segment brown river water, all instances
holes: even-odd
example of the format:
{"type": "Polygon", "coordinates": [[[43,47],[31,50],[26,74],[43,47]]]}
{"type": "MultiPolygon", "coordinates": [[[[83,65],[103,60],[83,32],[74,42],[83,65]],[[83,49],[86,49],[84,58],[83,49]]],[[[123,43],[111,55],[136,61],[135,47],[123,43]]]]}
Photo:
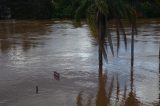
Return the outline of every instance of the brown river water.
{"type": "MultiPolygon", "coordinates": [[[[160,84],[159,60],[160,28],[160,20],[150,19],[152,20],[138,20],[138,34],[135,38],[135,61],[134,68],[130,70],[130,46],[131,36],[127,35],[128,41],[128,45],[127,50],[125,50],[122,38],[121,44],[118,56],[112,56],[111,52],[108,48],[108,63],[104,64],[103,74],[98,74],[98,46],[95,41],[95,40],[91,35],[88,27],[85,23],[81,27],[75,28],[72,21],[16,21],[12,20],[4,21],[0,21],[0,106],[160,106],[160,90],[159,92],[160,84]],[[55,71],[60,74],[60,80],[54,79],[54,73],[55,71]],[[39,88],[36,94],[36,86],[39,88]]],[[[114,25],[111,25],[115,52],[116,52],[116,41],[114,25]]],[[[125,30],[128,30],[127,26],[125,30]]]]}

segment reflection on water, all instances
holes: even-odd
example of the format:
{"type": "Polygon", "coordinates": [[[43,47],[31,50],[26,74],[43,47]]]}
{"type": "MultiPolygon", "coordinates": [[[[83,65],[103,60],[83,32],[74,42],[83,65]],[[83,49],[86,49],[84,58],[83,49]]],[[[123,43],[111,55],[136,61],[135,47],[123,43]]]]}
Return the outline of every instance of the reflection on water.
{"type": "Polygon", "coordinates": [[[108,106],[110,103],[111,96],[113,91],[113,85],[114,79],[113,77],[110,84],[107,84],[108,88],[107,92],[108,91],[107,93],[105,89],[106,88],[107,75],[103,75],[102,73],[99,73],[99,86],[96,99],[96,106],[102,106],[103,105],[108,106]]]}
{"type": "Polygon", "coordinates": [[[38,23],[33,21],[34,22],[26,21],[18,21],[10,20],[12,21],[8,21],[0,22],[0,50],[4,52],[5,51],[12,49],[16,49],[18,47],[16,46],[21,46],[21,49],[22,47],[24,51],[26,51],[31,48],[42,44],[44,43],[39,41],[41,40],[45,40],[45,36],[46,34],[48,35],[50,31],[50,24],[52,24],[52,21],[51,23],[39,22],[38,23]]]}
{"type": "Polygon", "coordinates": [[[82,101],[83,103],[82,93],[83,92],[80,92],[77,97],[77,106],[83,106],[83,104],[82,101]]]}
{"type": "Polygon", "coordinates": [[[136,94],[134,90],[133,91],[134,87],[134,70],[135,69],[131,68],[131,73],[130,84],[131,82],[130,86],[130,90],[128,96],[125,101],[125,106],[140,106],[140,103],[136,96],[136,94]]]}
{"type": "MultiPolygon", "coordinates": [[[[108,49],[108,64],[104,65],[103,73],[98,73],[98,48],[94,38],[92,38],[88,27],[85,23],[80,27],[75,27],[71,21],[12,21],[0,21],[0,105],[5,106],[77,106],[110,106],[108,105],[117,106],[153,106],[159,106],[160,98],[160,92],[158,88],[160,85],[160,72],[158,72],[158,52],[160,38],[159,34],[160,20],[140,20],[138,24],[138,29],[139,33],[137,37],[135,37],[135,65],[134,69],[130,69],[130,41],[131,37],[126,24],[126,28],[128,41],[128,51],[125,51],[123,43],[120,44],[119,54],[118,57],[113,57],[108,49]],[[54,72],[60,73],[61,80],[54,80],[54,72]],[[38,86],[39,90],[37,96],[35,93],[35,87],[38,86]]],[[[111,24],[112,36],[116,33],[114,24],[111,24]]],[[[113,36],[113,44],[116,49],[116,36],[113,36]]]]}
{"type": "MultiPolygon", "coordinates": [[[[119,92],[121,92],[119,86],[120,88],[118,77],[118,75],[115,82],[114,80],[114,76],[113,78],[112,76],[110,81],[106,81],[109,80],[107,76],[107,74],[102,74],[101,72],[103,71],[100,71],[98,79],[99,80],[98,85],[98,89],[97,94],[95,99],[96,105],[94,106],[113,106],[111,105],[116,106],[141,106],[141,104],[137,97],[136,96],[136,91],[132,90],[134,89],[134,71],[132,67],[130,73],[131,73],[130,78],[130,88],[128,94],[127,93],[127,89],[125,84],[124,89],[124,93],[123,97],[119,92]],[[114,93],[116,95],[116,98],[112,98],[114,97],[114,93]],[[113,92],[117,92],[115,93],[113,92]],[[116,82],[118,83],[115,83],[116,82]]],[[[77,97],[77,106],[92,106],[94,102],[95,101],[90,101],[93,99],[87,98],[89,100],[89,104],[87,105],[83,105],[83,104],[85,100],[84,98],[83,100],[83,94],[85,93],[81,92],[80,92],[77,97]]]]}

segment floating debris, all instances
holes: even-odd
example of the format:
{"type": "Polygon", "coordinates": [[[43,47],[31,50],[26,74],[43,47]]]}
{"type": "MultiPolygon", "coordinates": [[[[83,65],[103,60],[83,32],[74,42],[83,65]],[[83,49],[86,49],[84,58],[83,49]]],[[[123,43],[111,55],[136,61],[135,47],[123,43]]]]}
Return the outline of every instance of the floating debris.
{"type": "Polygon", "coordinates": [[[36,86],[36,94],[38,94],[39,88],[38,90],[38,86],[36,86]]]}
{"type": "Polygon", "coordinates": [[[54,79],[59,80],[60,80],[60,74],[58,72],[54,72],[54,79]]]}

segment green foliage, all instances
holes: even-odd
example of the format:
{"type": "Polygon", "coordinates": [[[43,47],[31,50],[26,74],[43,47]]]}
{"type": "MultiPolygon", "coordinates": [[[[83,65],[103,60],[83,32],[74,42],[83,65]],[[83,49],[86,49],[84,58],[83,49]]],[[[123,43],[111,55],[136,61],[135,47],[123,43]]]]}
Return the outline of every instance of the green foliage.
{"type": "Polygon", "coordinates": [[[158,0],[154,2],[155,1],[148,1],[150,0],[142,2],[140,6],[140,10],[145,17],[153,18],[158,17],[160,16],[160,3],[159,5],[160,2],[158,0]]]}
{"type": "Polygon", "coordinates": [[[54,4],[53,2],[54,6],[54,9],[55,7],[53,14],[53,18],[60,18],[65,19],[63,18],[73,19],[76,13],[77,9],[77,7],[81,5],[81,1],[85,1],[83,0],[79,1],[81,0],[54,0],[54,4]]]}
{"type": "Polygon", "coordinates": [[[128,10],[118,11],[120,10],[121,10],[127,6],[129,7],[130,1],[134,1],[137,9],[142,16],[151,17],[159,17],[160,15],[160,1],[158,0],[145,0],[141,1],[137,0],[5,0],[3,1],[7,1],[7,7],[9,7],[11,11],[12,18],[21,19],[41,19],[58,18],[65,19],[63,18],[71,19],[75,18],[78,20],[82,19],[86,17],[88,13],[86,12],[88,11],[87,8],[93,8],[95,5],[99,11],[104,14],[110,14],[112,10],[113,11],[115,12],[114,14],[112,11],[112,16],[109,17],[111,18],[118,14],[121,17],[126,18],[128,17],[126,13],[127,11],[128,10]],[[109,9],[112,8],[113,8],[113,10],[109,9]],[[115,8],[117,11],[114,11],[115,8]]]}
{"type": "Polygon", "coordinates": [[[52,18],[53,8],[54,10],[53,5],[53,4],[51,0],[6,0],[8,1],[7,4],[9,8],[10,6],[11,14],[12,18],[21,19],[45,19],[52,18]]]}

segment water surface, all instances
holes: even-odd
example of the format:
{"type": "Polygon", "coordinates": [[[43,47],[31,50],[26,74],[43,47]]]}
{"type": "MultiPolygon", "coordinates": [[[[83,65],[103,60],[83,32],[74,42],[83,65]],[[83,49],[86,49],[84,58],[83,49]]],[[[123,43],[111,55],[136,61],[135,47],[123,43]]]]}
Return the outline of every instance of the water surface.
{"type": "MultiPolygon", "coordinates": [[[[135,61],[134,68],[130,69],[130,41],[131,36],[129,34],[128,27],[125,28],[128,33],[128,46],[126,51],[122,40],[118,56],[112,56],[109,49],[108,52],[108,63],[104,65],[104,74],[98,74],[98,47],[94,39],[91,35],[88,26],[85,24],[78,28],[73,25],[72,21],[18,21],[10,20],[8,21],[0,21],[0,105],[3,106],[77,106],[96,106],[103,106],[103,104],[121,105],[130,106],[133,104],[136,106],[142,105],[147,106],[158,105],[160,100],[159,93],[159,68],[158,57],[160,38],[160,20],[140,20],[138,23],[138,34],[135,39],[135,61]],[[54,79],[53,74],[54,71],[60,73],[60,80],[54,79]],[[36,94],[36,86],[38,86],[39,90],[38,94],[36,94]]],[[[116,40],[114,24],[111,27],[113,36],[115,52],[116,52],[116,40]]]]}

